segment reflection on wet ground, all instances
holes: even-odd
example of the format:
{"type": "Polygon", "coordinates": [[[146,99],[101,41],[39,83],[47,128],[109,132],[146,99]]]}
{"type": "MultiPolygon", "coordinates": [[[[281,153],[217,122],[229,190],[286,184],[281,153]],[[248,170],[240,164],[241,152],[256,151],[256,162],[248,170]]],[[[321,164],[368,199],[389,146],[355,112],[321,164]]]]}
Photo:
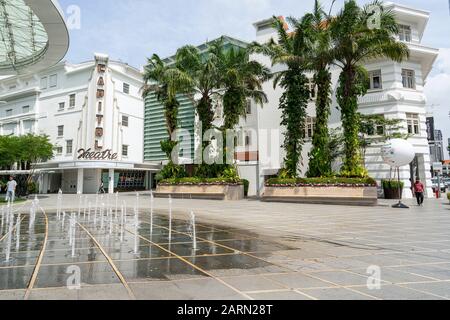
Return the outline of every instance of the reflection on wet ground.
{"type": "MultiPolygon", "coordinates": [[[[63,218],[53,213],[47,213],[48,221],[43,213],[36,214],[35,221],[30,223],[30,215],[23,215],[10,235],[5,228],[0,235],[0,293],[7,290],[28,289],[34,271],[36,276],[32,292],[48,288],[64,288],[74,283],[74,276],[79,275],[81,287],[102,286],[122,285],[130,291],[129,283],[158,283],[166,281],[198,281],[202,279],[216,280],[219,286],[225,286],[216,278],[233,275],[253,275],[284,272],[282,268],[246,253],[266,253],[274,251],[295,249],[261,238],[256,234],[220,226],[200,224],[196,225],[196,240],[194,244],[192,224],[187,220],[172,220],[172,231],[169,230],[169,221],[166,216],[154,215],[152,223],[148,213],[140,213],[137,226],[133,215],[128,214],[122,228],[119,215],[111,212],[103,217],[87,217],[81,213],[76,222],[73,240],[71,236],[69,215],[63,218]]],[[[235,289],[236,298],[246,298],[235,289]]],[[[226,290],[234,289],[229,285],[226,290]]]]}

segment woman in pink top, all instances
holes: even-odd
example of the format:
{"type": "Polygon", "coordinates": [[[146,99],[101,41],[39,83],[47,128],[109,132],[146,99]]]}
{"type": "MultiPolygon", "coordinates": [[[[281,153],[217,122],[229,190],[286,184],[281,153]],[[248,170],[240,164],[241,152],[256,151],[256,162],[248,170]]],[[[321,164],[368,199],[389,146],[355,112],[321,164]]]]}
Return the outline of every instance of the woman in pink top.
{"type": "Polygon", "coordinates": [[[417,179],[414,185],[414,190],[417,200],[418,205],[421,206],[423,205],[424,199],[424,188],[425,190],[423,183],[419,180],[421,179],[417,179]]]}

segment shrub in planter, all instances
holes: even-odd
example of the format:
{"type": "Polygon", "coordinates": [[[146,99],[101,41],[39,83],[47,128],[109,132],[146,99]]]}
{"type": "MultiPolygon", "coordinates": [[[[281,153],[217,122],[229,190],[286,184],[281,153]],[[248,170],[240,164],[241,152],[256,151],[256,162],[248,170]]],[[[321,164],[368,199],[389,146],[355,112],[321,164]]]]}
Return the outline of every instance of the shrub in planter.
{"type": "Polygon", "coordinates": [[[447,192],[447,197],[450,203],[450,191],[448,194],[447,192]]]}
{"type": "Polygon", "coordinates": [[[37,194],[39,190],[39,187],[37,183],[33,182],[29,182],[27,188],[27,189],[28,194],[37,194]]]}
{"type": "Polygon", "coordinates": [[[248,196],[249,186],[249,181],[245,179],[242,179],[242,182],[244,186],[244,196],[246,197],[248,196]]]}
{"type": "Polygon", "coordinates": [[[241,185],[244,183],[240,179],[230,178],[209,178],[189,177],[184,178],[178,178],[164,179],[158,182],[159,185],[241,185]]]}
{"type": "Polygon", "coordinates": [[[319,187],[369,187],[377,185],[375,180],[371,178],[359,178],[337,177],[310,178],[283,178],[280,177],[267,180],[266,186],[285,187],[300,187],[304,186],[319,187]]]}
{"type": "Polygon", "coordinates": [[[159,181],[161,180],[175,178],[175,179],[179,178],[183,178],[187,176],[187,174],[184,167],[180,165],[177,165],[172,162],[169,162],[168,164],[164,166],[162,170],[156,175],[156,180],[159,181]]]}
{"type": "Polygon", "coordinates": [[[382,186],[384,191],[385,199],[400,199],[403,192],[404,187],[404,183],[403,182],[399,182],[395,180],[383,180],[382,182],[382,186]]]}

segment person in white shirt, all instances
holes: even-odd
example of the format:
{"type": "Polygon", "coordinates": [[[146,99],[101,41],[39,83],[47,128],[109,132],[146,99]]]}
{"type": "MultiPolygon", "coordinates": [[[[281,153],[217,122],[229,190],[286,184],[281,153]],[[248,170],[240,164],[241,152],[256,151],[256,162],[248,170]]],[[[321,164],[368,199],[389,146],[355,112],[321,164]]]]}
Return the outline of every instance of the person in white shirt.
{"type": "Polygon", "coordinates": [[[17,185],[17,183],[11,175],[7,184],[7,191],[5,201],[9,201],[8,200],[12,202],[14,201],[15,193],[17,185]]]}

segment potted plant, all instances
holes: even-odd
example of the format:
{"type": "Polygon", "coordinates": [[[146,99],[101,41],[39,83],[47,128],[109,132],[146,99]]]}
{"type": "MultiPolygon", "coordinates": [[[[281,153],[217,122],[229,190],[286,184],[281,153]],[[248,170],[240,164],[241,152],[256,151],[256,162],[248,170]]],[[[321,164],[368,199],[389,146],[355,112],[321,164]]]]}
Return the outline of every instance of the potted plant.
{"type": "Polygon", "coordinates": [[[450,204],[450,192],[447,193],[447,197],[448,199],[450,204]]]}
{"type": "Polygon", "coordinates": [[[248,197],[249,185],[249,181],[245,179],[242,179],[242,182],[244,186],[244,197],[248,197]]]}
{"type": "Polygon", "coordinates": [[[382,182],[382,186],[384,191],[385,199],[401,199],[401,194],[402,196],[404,186],[404,182],[399,182],[395,180],[383,180],[382,182]]]}

